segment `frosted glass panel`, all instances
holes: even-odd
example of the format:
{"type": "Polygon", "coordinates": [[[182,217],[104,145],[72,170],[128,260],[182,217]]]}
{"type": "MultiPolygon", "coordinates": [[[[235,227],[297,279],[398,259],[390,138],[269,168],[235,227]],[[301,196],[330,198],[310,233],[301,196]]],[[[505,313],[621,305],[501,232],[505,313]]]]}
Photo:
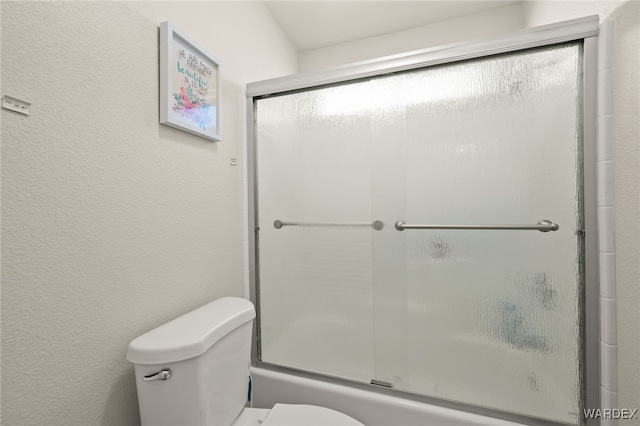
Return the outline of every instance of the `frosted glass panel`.
{"type": "Polygon", "coordinates": [[[582,44],[574,43],[411,71],[332,87],[261,99],[256,102],[256,130],[259,243],[259,292],[262,361],[367,382],[374,379],[405,391],[564,423],[579,424],[583,401],[581,321],[582,311],[582,195],[581,172],[582,44]],[[487,230],[395,230],[396,220],[419,224],[467,225],[534,224],[546,218],[560,225],[558,232],[487,230]],[[365,226],[332,226],[341,223],[365,223],[377,220],[385,224],[381,231],[365,226]],[[274,220],[326,225],[273,227],[274,220]]]}
{"type": "Polygon", "coordinates": [[[392,145],[402,156],[381,156],[378,168],[394,168],[394,185],[403,201],[382,207],[381,220],[403,219],[406,223],[459,225],[504,224],[534,224],[545,218],[561,225],[558,232],[465,230],[408,230],[388,236],[387,244],[373,245],[381,262],[374,262],[374,301],[376,314],[376,378],[413,392],[568,423],[578,423],[581,410],[580,268],[582,255],[579,231],[582,227],[580,171],[581,167],[581,45],[575,44],[437,67],[372,81],[372,91],[387,94],[391,107],[375,113],[374,135],[384,134],[388,127],[399,139],[375,139],[374,143],[392,145]],[[397,322],[398,334],[385,341],[377,327],[379,323],[397,322]],[[405,288],[384,275],[392,267],[405,284],[405,288]],[[393,341],[394,350],[384,346],[393,341]]]}
{"type": "Polygon", "coordinates": [[[276,364],[360,380],[369,381],[373,373],[372,319],[373,309],[371,228],[360,226],[285,226],[280,229],[274,227],[274,221],[312,223],[364,223],[371,219],[371,163],[368,153],[371,129],[368,114],[349,110],[341,100],[345,98],[357,99],[361,83],[258,100],[256,108],[256,134],[259,243],[259,260],[261,360],[276,364]]]}

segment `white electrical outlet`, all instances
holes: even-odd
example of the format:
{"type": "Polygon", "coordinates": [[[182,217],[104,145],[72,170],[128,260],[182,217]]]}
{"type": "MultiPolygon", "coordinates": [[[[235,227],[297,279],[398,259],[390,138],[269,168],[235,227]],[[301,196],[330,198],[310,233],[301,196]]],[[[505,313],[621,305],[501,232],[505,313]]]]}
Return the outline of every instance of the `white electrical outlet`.
{"type": "Polygon", "coordinates": [[[2,108],[14,111],[22,114],[29,115],[30,113],[30,103],[5,95],[2,101],[2,108]]]}

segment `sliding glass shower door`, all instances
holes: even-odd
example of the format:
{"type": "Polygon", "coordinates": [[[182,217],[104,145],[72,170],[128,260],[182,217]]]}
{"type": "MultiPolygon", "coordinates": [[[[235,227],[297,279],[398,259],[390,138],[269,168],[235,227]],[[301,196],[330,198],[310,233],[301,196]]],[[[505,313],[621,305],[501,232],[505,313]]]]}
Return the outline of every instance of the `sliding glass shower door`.
{"type": "Polygon", "coordinates": [[[582,98],[582,43],[567,44],[437,66],[261,98],[255,101],[257,299],[259,310],[259,357],[262,362],[397,389],[423,395],[563,423],[578,424],[583,403],[583,301],[582,98]]]}
{"type": "Polygon", "coordinates": [[[336,102],[345,91],[356,94],[360,88],[366,89],[369,83],[355,84],[262,99],[257,102],[256,149],[258,250],[261,359],[275,364],[368,382],[373,372],[373,300],[372,227],[368,224],[372,215],[371,120],[367,111],[353,112],[340,111],[341,103],[336,102]]]}

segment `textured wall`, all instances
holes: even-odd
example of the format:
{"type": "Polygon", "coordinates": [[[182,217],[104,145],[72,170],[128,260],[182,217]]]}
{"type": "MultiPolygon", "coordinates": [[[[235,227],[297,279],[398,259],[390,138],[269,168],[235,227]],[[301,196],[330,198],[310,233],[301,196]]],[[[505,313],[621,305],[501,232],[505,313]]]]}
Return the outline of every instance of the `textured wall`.
{"type": "MultiPolygon", "coordinates": [[[[634,1],[607,2],[595,1],[569,2],[557,1],[526,2],[522,5],[526,26],[535,26],[599,13],[601,21],[613,20],[614,59],[613,64],[613,132],[615,148],[612,153],[598,153],[614,161],[615,189],[615,271],[609,270],[607,275],[615,278],[616,285],[613,293],[609,292],[609,302],[617,312],[617,338],[602,347],[612,353],[612,362],[616,362],[615,355],[617,350],[618,378],[607,383],[610,399],[617,399],[618,408],[640,408],[640,303],[640,228],[637,221],[640,216],[640,146],[637,141],[640,130],[640,81],[637,76],[640,65],[640,2],[634,1]]],[[[640,418],[630,421],[620,421],[625,425],[640,425],[640,418]]],[[[601,254],[601,272],[603,267],[601,254]]]]}
{"type": "Polygon", "coordinates": [[[405,52],[485,37],[521,29],[523,24],[521,5],[517,5],[500,8],[427,25],[408,30],[307,51],[301,52],[299,56],[299,66],[301,71],[309,71],[405,52]]]}
{"type": "Polygon", "coordinates": [[[231,167],[230,158],[241,159],[244,130],[244,84],[296,72],[296,52],[260,2],[184,2],[131,4],[112,2],[2,2],[2,93],[32,102],[30,117],[2,109],[2,424],[126,425],[139,423],[133,368],[125,359],[127,344],[143,332],[217,297],[242,294],[242,230],[241,167],[231,167]],[[158,23],[169,19],[223,61],[223,140],[217,144],[158,124],[158,23]]]}

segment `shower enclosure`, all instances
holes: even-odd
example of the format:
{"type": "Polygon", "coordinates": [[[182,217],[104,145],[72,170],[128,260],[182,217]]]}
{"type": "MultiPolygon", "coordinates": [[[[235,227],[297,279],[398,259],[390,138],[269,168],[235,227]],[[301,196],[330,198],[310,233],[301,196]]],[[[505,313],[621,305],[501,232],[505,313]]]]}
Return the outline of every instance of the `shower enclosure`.
{"type": "Polygon", "coordinates": [[[514,37],[489,42],[461,45],[342,68],[323,74],[300,76],[248,85],[251,169],[253,297],[258,309],[254,362],[267,366],[389,388],[462,407],[477,407],[499,417],[568,424],[583,424],[583,409],[597,403],[597,357],[588,328],[597,322],[593,257],[593,72],[594,38],[564,26],[564,38],[547,34],[531,44],[531,32],[524,32],[526,43],[514,37]]]}

